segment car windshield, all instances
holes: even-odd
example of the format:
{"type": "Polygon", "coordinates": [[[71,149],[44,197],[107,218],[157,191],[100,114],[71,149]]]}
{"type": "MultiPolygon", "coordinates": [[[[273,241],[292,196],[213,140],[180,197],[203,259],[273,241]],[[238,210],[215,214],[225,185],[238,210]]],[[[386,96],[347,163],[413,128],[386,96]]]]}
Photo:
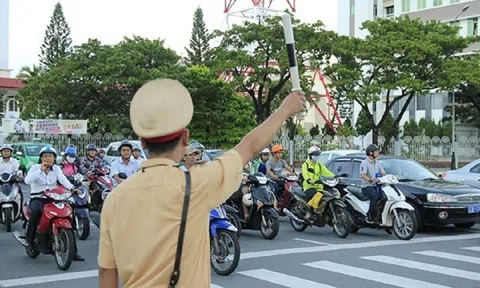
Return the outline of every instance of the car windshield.
{"type": "Polygon", "coordinates": [[[48,145],[49,144],[30,144],[26,145],[26,155],[29,156],[38,156],[40,152],[40,150],[44,147],[48,145]]]}
{"type": "Polygon", "coordinates": [[[331,154],[322,154],[318,157],[320,158],[320,162],[324,163],[329,160],[329,155],[331,154]]]}
{"type": "Polygon", "coordinates": [[[432,180],[436,180],[440,178],[428,169],[419,163],[413,160],[407,159],[380,159],[380,162],[386,173],[387,174],[392,174],[398,176],[399,180],[404,182],[407,181],[432,180]]]}

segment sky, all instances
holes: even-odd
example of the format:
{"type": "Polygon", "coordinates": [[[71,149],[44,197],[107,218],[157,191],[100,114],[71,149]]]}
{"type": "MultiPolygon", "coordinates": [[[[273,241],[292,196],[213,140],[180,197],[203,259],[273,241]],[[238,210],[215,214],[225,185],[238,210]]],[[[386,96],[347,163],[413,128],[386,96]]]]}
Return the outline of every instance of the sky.
{"type": "MultiPolygon", "coordinates": [[[[72,40],[74,45],[84,43],[90,38],[96,38],[106,44],[116,44],[125,36],[136,35],[153,39],[159,38],[164,39],[167,46],[181,55],[185,54],[184,47],[188,45],[192,27],[193,12],[199,6],[203,9],[207,26],[210,31],[226,27],[224,23],[224,0],[93,0],[10,0],[10,36],[9,45],[10,49],[9,60],[10,69],[14,69],[11,76],[15,77],[22,66],[30,66],[38,63],[38,56],[45,33],[46,27],[49,23],[54,7],[58,1],[62,4],[65,17],[70,27],[72,40]]],[[[337,31],[337,0],[296,0],[297,10],[296,17],[305,22],[323,21],[327,29],[337,31]]],[[[237,0],[231,11],[242,10],[253,6],[251,0],[237,0]]],[[[287,0],[273,0],[271,8],[281,10],[288,8],[287,0]]]]}

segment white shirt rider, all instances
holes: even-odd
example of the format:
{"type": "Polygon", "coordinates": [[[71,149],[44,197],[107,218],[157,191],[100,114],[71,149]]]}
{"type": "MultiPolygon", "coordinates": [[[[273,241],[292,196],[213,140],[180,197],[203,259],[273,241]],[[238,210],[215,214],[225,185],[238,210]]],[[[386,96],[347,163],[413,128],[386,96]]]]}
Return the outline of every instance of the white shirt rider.
{"type": "Polygon", "coordinates": [[[30,193],[31,198],[33,198],[41,196],[43,191],[48,190],[54,189],[58,187],[57,180],[63,186],[70,191],[74,187],[66,177],[61,170],[59,166],[53,165],[48,173],[41,171],[41,164],[35,164],[30,170],[24,180],[25,184],[30,185],[31,192],[30,193]]]}

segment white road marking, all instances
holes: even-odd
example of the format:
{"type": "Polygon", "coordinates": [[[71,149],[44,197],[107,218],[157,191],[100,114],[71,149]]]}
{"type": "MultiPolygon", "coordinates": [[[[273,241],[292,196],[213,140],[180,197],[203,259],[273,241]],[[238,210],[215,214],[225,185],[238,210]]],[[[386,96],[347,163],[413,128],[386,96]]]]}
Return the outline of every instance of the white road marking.
{"type": "Polygon", "coordinates": [[[418,238],[407,241],[401,240],[387,240],[358,243],[341,244],[315,247],[316,246],[307,247],[278,249],[254,252],[242,253],[241,258],[242,260],[284,255],[296,254],[321,252],[337,250],[358,249],[362,249],[374,247],[397,245],[404,245],[435,242],[464,240],[480,238],[480,232],[479,234],[475,234],[452,236],[438,236],[418,238]]]}
{"type": "Polygon", "coordinates": [[[420,262],[402,259],[394,257],[386,256],[368,256],[364,257],[359,257],[361,258],[387,264],[395,265],[403,267],[425,271],[435,273],[466,279],[477,281],[480,281],[480,273],[478,273],[437,265],[420,262]]]}
{"type": "Polygon", "coordinates": [[[98,275],[98,270],[90,270],[86,271],[78,272],[73,272],[58,274],[51,275],[22,278],[6,280],[0,280],[0,287],[14,287],[19,286],[39,284],[51,282],[80,279],[84,278],[97,277],[98,275]]]}
{"type": "Polygon", "coordinates": [[[439,258],[443,258],[445,259],[458,261],[471,263],[480,265],[480,258],[462,255],[450,253],[436,251],[432,251],[428,250],[430,251],[424,251],[414,252],[412,253],[423,255],[435,257],[439,258]]]}
{"type": "Polygon", "coordinates": [[[299,238],[294,238],[293,240],[306,242],[315,244],[324,245],[335,245],[333,244],[322,242],[311,240],[299,238]]]}
{"type": "Polygon", "coordinates": [[[473,251],[480,252],[480,246],[475,246],[473,247],[464,247],[460,249],[463,249],[473,251]]]}
{"type": "Polygon", "coordinates": [[[284,287],[293,288],[300,288],[298,287],[307,288],[336,288],[333,286],[319,283],[280,273],[272,271],[265,269],[258,269],[252,270],[247,271],[239,272],[238,273],[243,275],[261,280],[272,283],[280,285],[284,287]]]}
{"type": "Polygon", "coordinates": [[[431,283],[404,277],[389,274],[370,270],[336,263],[328,261],[317,261],[319,262],[304,263],[303,265],[310,267],[329,271],[331,272],[343,274],[349,276],[367,280],[385,284],[397,287],[406,288],[418,287],[427,288],[450,288],[446,286],[431,283]]]}

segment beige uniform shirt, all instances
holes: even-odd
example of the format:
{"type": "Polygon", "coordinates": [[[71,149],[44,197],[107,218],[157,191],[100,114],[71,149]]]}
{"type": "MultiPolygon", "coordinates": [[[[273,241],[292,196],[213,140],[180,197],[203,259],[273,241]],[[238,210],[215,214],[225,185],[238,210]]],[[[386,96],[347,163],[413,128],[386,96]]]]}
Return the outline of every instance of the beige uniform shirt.
{"type": "MultiPolygon", "coordinates": [[[[155,166],[136,173],[116,188],[107,198],[101,216],[100,247],[98,260],[100,267],[111,269],[117,268],[121,282],[125,288],[167,288],[173,270],[177,245],[185,187],[185,174],[178,168],[173,167],[174,162],[167,159],[150,159],[143,162],[142,167],[164,164],[169,166],[155,166]]],[[[209,288],[211,279],[210,266],[209,214],[211,210],[225,201],[240,185],[243,167],[241,158],[237,151],[232,150],[217,158],[213,162],[193,167],[191,171],[192,187],[182,258],[180,279],[176,287],[181,288],[209,288]]]]}

